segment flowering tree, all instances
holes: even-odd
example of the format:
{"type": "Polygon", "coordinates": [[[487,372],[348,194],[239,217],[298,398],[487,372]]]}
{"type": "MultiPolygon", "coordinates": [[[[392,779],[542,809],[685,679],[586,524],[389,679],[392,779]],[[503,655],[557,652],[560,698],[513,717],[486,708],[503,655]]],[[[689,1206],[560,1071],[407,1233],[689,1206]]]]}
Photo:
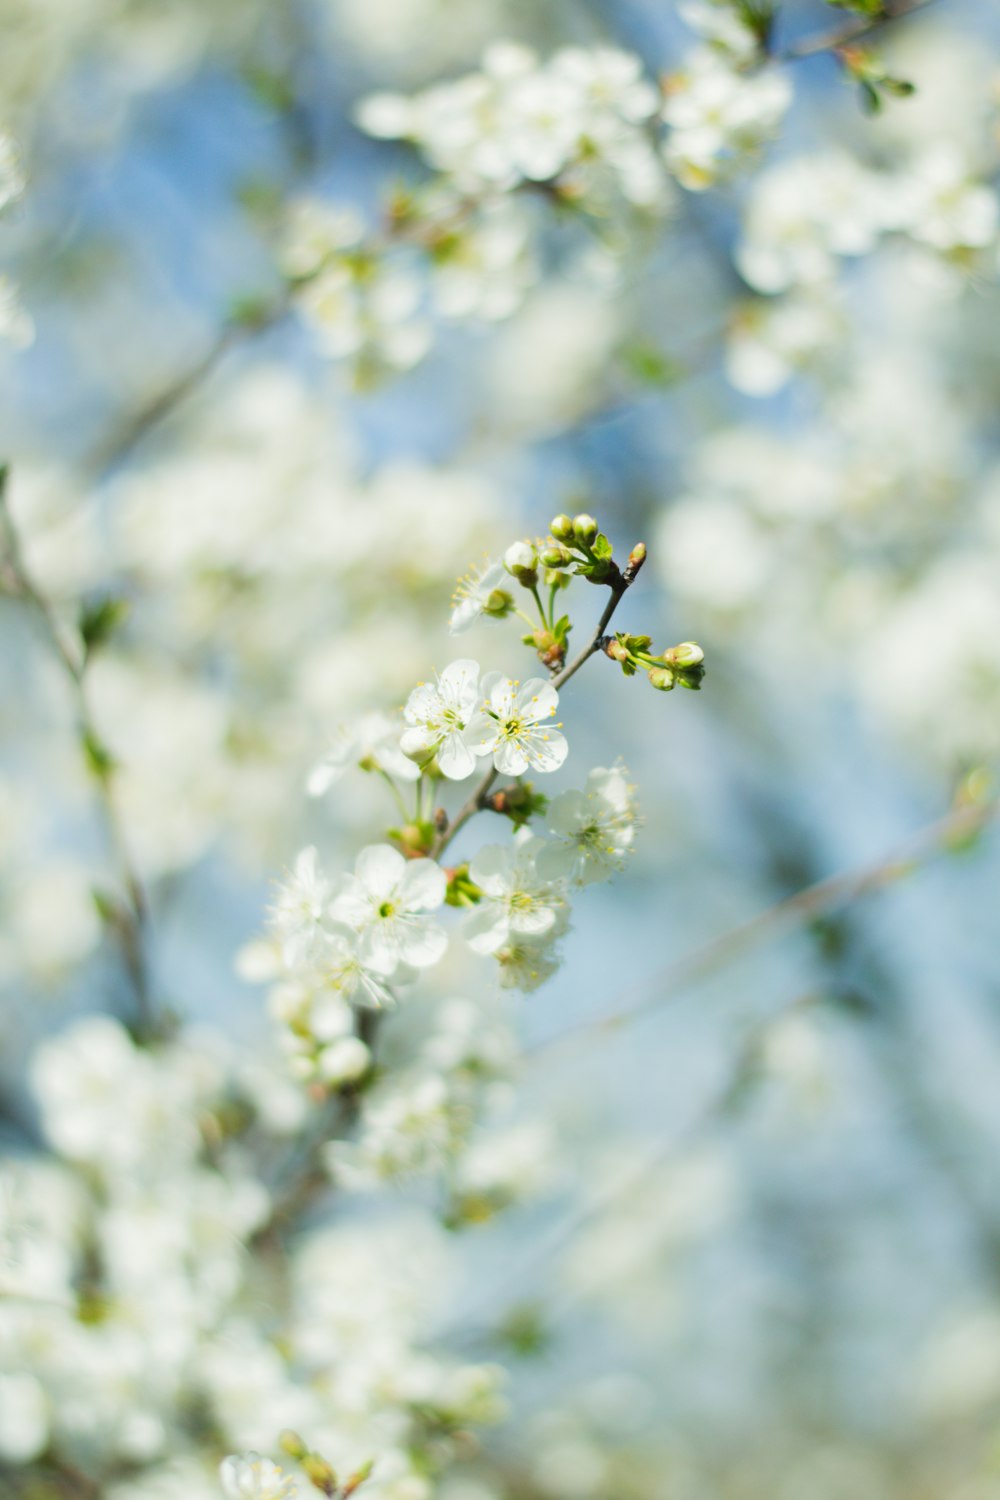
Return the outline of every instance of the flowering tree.
{"type": "Polygon", "coordinates": [[[0,791],[5,1160],[0,1170],[0,1491],[23,1500],[283,1500],[296,1494],[398,1500],[785,1493],[987,1493],[1000,1385],[992,1160],[997,1062],[985,956],[1000,679],[994,341],[998,237],[995,21],[990,6],[913,0],[688,0],[675,6],[528,7],[429,0],[58,5],[11,2],[11,54],[1,61],[0,213],[9,249],[0,313],[10,383],[0,513],[6,780],[0,791]],[[975,868],[956,866],[869,929],[859,903],[940,853],[972,850],[975,868]],[[663,1008],[786,925],[796,932],[772,966],[731,972],[715,1007],[663,1008]]]}

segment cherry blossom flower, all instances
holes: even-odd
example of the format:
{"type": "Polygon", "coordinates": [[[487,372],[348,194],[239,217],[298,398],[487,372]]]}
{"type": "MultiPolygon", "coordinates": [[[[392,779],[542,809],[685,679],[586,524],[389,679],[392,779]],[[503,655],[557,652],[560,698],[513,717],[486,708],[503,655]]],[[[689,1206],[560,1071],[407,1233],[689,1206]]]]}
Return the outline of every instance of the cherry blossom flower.
{"type": "Polygon", "coordinates": [[[403,964],[419,970],[439,961],[448,943],[445,931],[423,914],[442,906],[446,892],[446,877],[438,865],[429,859],[407,860],[389,845],[381,844],[363,848],[357,859],[354,874],[345,878],[345,886],[330,906],[330,916],[358,933],[358,954],[364,965],[389,978],[403,964]]]}
{"type": "Polygon", "coordinates": [[[622,767],[596,768],[590,773],[584,790],[570,790],[555,798],[549,810],[549,828],[557,837],[544,843],[538,854],[538,872],[551,879],[564,878],[582,886],[608,877],[621,867],[633,844],[636,824],[635,807],[627,774],[622,767]]]}
{"type": "Polygon", "coordinates": [[[492,755],[496,769],[503,774],[517,776],[531,768],[539,772],[554,771],[562,765],[568,753],[568,743],[558,727],[544,723],[557,711],[558,694],[551,684],[535,677],[520,685],[509,677],[495,673],[486,675],[482,684],[486,697],[482,712],[475,722],[476,739],[473,747],[478,756],[492,755]]]}
{"type": "Polygon", "coordinates": [[[307,784],[308,795],[320,796],[351,767],[382,772],[405,781],[415,781],[419,776],[419,769],[401,748],[398,724],[388,715],[378,712],[366,713],[352,725],[342,727],[330,752],[311,772],[307,784]]]}
{"type": "Polygon", "coordinates": [[[451,663],[437,678],[436,684],[421,684],[411,692],[404,710],[404,717],[409,727],[403,733],[401,744],[404,753],[424,763],[436,754],[438,767],[447,779],[461,780],[475,770],[476,758],[470,743],[469,726],[475,718],[479,697],[480,666],[475,660],[461,659],[451,663]]]}
{"type": "Polygon", "coordinates": [[[496,615],[506,614],[513,603],[505,586],[509,579],[502,562],[486,563],[482,568],[472,570],[458,582],[453,599],[453,607],[449,622],[450,633],[455,634],[464,632],[484,611],[496,615]]]}
{"type": "Polygon", "coordinates": [[[293,1478],[284,1476],[283,1471],[272,1461],[252,1452],[242,1456],[232,1455],[223,1460],[220,1466],[220,1480],[226,1500],[290,1500],[298,1494],[298,1486],[293,1478]]]}
{"type": "Polygon", "coordinates": [[[530,835],[518,837],[511,845],[489,845],[479,851],[470,864],[470,876],[482,892],[482,899],[466,925],[465,936],[474,952],[495,954],[510,937],[535,939],[554,932],[567,907],[561,886],[540,873],[536,860],[544,842],[530,835]]]}

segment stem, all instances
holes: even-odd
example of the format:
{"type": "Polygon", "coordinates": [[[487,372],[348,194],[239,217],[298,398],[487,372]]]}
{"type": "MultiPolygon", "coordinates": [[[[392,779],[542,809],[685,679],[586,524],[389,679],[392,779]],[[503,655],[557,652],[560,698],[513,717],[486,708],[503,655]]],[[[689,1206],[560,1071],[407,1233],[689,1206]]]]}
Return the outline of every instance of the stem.
{"type": "MultiPolygon", "coordinates": [[[[551,679],[552,686],[558,690],[598,651],[606,628],[638,569],[627,568],[624,573],[616,571],[608,581],[611,594],[590,641],[572,663],[565,667],[551,679]]],[[[483,809],[488,794],[499,774],[495,767],[491,767],[482,778],[467,800],[435,841],[429,852],[429,857],[438,860],[463,826],[479,811],[483,809]]]]}
{"type": "MultiPolygon", "coordinates": [[[[409,821],[410,815],[406,807],[401,794],[392,775],[379,766],[378,773],[389,788],[396,803],[397,808],[405,823],[409,821]]],[[[418,820],[420,815],[418,801],[418,820]]],[[[420,784],[418,781],[418,799],[420,784]]]]}
{"type": "Polygon", "coordinates": [[[547,618],[545,609],[542,603],[536,584],[531,586],[530,590],[540,614],[543,628],[547,630],[551,630],[551,621],[547,618]]]}
{"type": "Polygon", "coordinates": [[[873,865],[828,877],[808,886],[694,950],[675,964],[642,984],[652,992],[632,1006],[575,1024],[535,1047],[526,1055],[533,1057],[547,1052],[584,1033],[600,1033],[628,1025],[686,991],[690,985],[708,976],[790,926],[804,924],[835,909],[886,888],[912,872],[918,864],[947,851],[950,845],[978,835],[1000,814],[1000,800],[983,804],[963,805],[914,833],[901,847],[873,865]]]}
{"type": "MultiPolygon", "coordinates": [[[[117,863],[125,898],[109,925],[117,936],[123,963],[134,994],[137,1028],[141,1036],[151,1036],[156,1030],[147,969],[145,946],[149,915],[148,902],[138,873],[133,863],[112,786],[113,768],[91,767],[106,833],[117,863]]],[[[6,470],[0,472],[0,525],[6,570],[12,594],[28,605],[72,687],[82,744],[101,744],[101,737],[93,718],[86,686],[87,655],[82,647],[76,652],[67,642],[51,604],[31,577],[23,556],[20,541],[6,498],[6,470]]]]}
{"type": "Polygon", "coordinates": [[[793,62],[827,52],[834,52],[858,42],[892,22],[906,17],[932,4],[935,0],[887,0],[882,15],[869,19],[863,18],[792,43],[774,55],[774,60],[780,62],[793,62]]]}

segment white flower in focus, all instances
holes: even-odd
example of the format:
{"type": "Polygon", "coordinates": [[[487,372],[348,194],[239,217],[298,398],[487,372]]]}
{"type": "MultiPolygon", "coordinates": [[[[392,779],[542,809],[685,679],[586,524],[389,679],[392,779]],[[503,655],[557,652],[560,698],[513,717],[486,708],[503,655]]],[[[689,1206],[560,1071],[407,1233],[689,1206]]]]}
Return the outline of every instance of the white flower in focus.
{"type": "Polygon", "coordinates": [[[447,877],[432,859],[407,860],[396,850],[385,844],[367,847],[359,854],[353,875],[346,877],[345,887],[330,906],[330,916],[358,933],[358,954],[364,964],[388,979],[402,964],[421,970],[439,961],[448,943],[444,930],[424,915],[444,904],[447,877]]]}
{"type": "Polygon", "coordinates": [[[449,622],[450,634],[462,633],[485,611],[491,613],[506,613],[510,596],[506,588],[508,576],[502,562],[486,563],[481,569],[474,568],[458,582],[452,602],[453,607],[449,622]]]}
{"type": "Polygon", "coordinates": [[[622,767],[596,768],[590,773],[584,790],[569,790],[553,800],[549,812],[549,828],[557,837],[545,843],[536,856],[539,873],[550,879],[566,879],[581,885],[608,878],[622,866],[633,845],[636,823],[636,811],[627,774],[622,767]]]}
{"type": "Polygon", "coordinates": [[[474,746],[477,755],[492,755],[496,769],[503,774],[516,776],[531,768],[539,772],[553,772],[562,765],[568,753],[568,743],[557,725],[549,727],[545,722],[557,711],[558,695],[552,685],[536,677],[522,684],[500,674],[489,674],[482,680],[486,701],[475,725],[476,742],[474,746]]]}
{"type": "Polygon", "coordinates": [[[519,836],[511,845],[489,845],[478,852],[470,864],[470,878],[482,889],[482,899],[465,926],[465,939],[476,953],[495,954],[510,937],[536,939],[556,932],[566,915],[566,902],[560,885],[541,873],[536,860],[544,842],[528,834],[519,836]]]}
{"type": "Polygon", "coordinates": [[[387,715],[376,711],[364,715],[353,725],[341,728],[334,745],[328,754],[311,772],[307,782],[309,796],[320,796],[350,768],[355,766],[366,771],[379,771],[411,783],[419,778],[419,769],[401,748],[399,726],[387,715]]]}
{"type": "Polygon", "coordinates": [[[435,753],[442,775],[451,780],[462,780],[475,769],[476,759],[470,744],[469,726],[475,717],[478,704],[480,668],[477,661],[461,659],[451,663],[437,678],[436,684],[421,684],[412,691],[404,709],[404,717],[409,727],[403,733],[401,745],[404,752],[418,762],[428,761],[435,753]]]}
{"type": "Polygon", "coordinates": [[[220,1480],[226,1500],[290,1500],[299,1493],[294,1478],[284,1476],[283,1471],[272,1461],[252,1452],[242,1456],[230,1455],[220,1465],[220,1480]]]}
{"type": "Polygon", "coordinates": [[[294,967],[310,957],[315,951],[322,937],[321,925],[332,890],[331,884],[320,868],[316,847],[308,846],[297,855],[293,872],[281,887],[270,917],[271,926],[281,945],[283,962],[289,967],[294,967]]]}

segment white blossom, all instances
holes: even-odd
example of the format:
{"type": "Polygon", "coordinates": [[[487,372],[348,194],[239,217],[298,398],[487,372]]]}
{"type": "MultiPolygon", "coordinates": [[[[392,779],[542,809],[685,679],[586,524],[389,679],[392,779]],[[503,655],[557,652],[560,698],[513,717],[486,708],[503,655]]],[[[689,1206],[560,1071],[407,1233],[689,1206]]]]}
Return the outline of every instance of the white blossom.
{"type": "Polygon", "coordinates": [[[280,943],[285,964],[292,967],[311,956],[321,940],[322,924],[334,887],[321,869],[316,848],[309,845],[298,854],[292,873],[279,889],[278,897],[271,911],[271,925],[280,943]]]}
{"type": "Polygon", "coordinates": [[[484,612],[502,611],[510,597],[506,590],[509,579],[502,562],[489,562],[480,568],[473,568],[456,585],[449,625],[451,634],[462,633],[484,612]]]}
{"type": "Polygon", "coordinates": [[[551,879],[564,879],[583,885],[608,878],[622,866],[634,843],[636,820],[633,791],[624,767],[596,768],[589,773],[584,791],[570,790],[554,798],[548,813],[549,828],[556,838],[545,841],[537,856],[538,872],[551,879]]]}
{"type": "Polygon", "coordinates": [[[568,744],[559,726],[546,724],[558,708],[558,694],[551,684],[533,677],[522,685],[498,672],[485,676],[482,685],[485,700],[472,728],[476,755],[492,756],[496,769],[503,774],[517,776],[530,768],[540,772],[554,771],[562,765],[568,753],[568,744]]]}
{"type": "Polygon", "coordinates": [[[272,1461],[253,1452],[242,1456],[232,1455],[223,1460],[220,1466],[220,1480],[226,1500],[290,1500],[298,1494],[298,1487],[294,1479],[283,1475],[283,1471],[272,1461]]]}
{"type": "Polygon", "coordinates": [[[508,845],[489,845],[478,851],[470,863],[470,877],[482,890],[482,899],[465,924],[465,937],[475,952],[495,954],[509,938],[538,938],[555,932],[566,911],[562,885],[539,871],[538,856],[544,842],[532,836],[521,835],[508,845]]]}
{"type": "Polygon", "coordinates": [[[359,854],[353,875],[345,877],[343,888],[330,907],[330,916],[357,932],[361,960],[377,973],[391,977],[402,964],[421,970],[439,961],[448,942],[445,932],[425,915],[444,904],[447,877],[432,859],[407,860],[396,850],[385,844],[367,847],[359,854]]]}
{"type": "Polygon", "coordinates": [[[663,117],[670,130],[664,149],[666,161],[686,188],[698,190],[706,188],[743,156],[755,150],[775,133],[792,100],[792,88],[786,73],[774,68],[751,74],[739,73],[714,51],[704,47],[689,55],[683,72],[669,81],[663,117]]]}
{"type": "Polygon", "coordinates": [[[379,712],[371,712],[363,715],[353,724],[341,728],[332,749],[308,776],[307,789],[310,796],[320,796],[339,780],[346,770],[355,767],[368,771],[380,771],[399,779],[412,782],[419,778],[419,769],[401,748],[401,732],[399,724],[387,715],[379,712]]]}
{"type": "Polygon", "coordinates": [[[467,658],[451,662],[438,676],[435,684],[421,684],[411,692],[404,709],[404,718],[409,727],[403,733],[401,745],[404,752],[419,763],[435,756],[442,775],[451,780],[462,780],[475,769],[476,759],[470,743],[470,726],[478,709],[480,668],[478,662],[467,658]]]}

